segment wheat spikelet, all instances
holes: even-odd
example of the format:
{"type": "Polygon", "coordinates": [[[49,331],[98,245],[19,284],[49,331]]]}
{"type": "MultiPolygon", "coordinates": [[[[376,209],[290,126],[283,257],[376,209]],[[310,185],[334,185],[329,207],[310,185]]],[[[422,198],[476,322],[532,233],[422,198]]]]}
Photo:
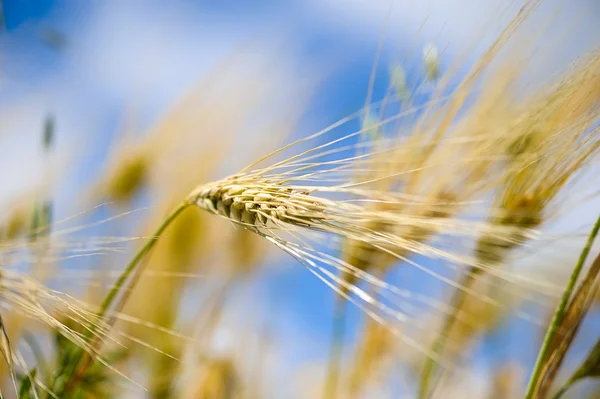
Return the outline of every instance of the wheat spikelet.
{"type": "Polygon", "coordinates": [[[120,203],[126,203],[147,184],[150,166],[152,161],[146,152],[136,147],[132,144],[126,144],[121,147],[122,154],[114,163],[112,169],[108,171],[101,192],[108,199],[120,203]]]}

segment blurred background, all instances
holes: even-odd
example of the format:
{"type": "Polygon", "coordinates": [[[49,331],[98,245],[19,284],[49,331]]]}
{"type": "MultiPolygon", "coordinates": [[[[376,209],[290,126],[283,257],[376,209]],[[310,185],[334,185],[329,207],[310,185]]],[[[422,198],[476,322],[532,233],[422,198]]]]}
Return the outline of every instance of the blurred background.
{"type": "MultiPolygon", "coordinates": [[[[284,144],[313,133],[361,109],[366,102],[374,63],[373,100],[382,98],[390,84],[391,72],[400,65],[406,72],[407,85],[416,85],[428,73],[423,49],[434,47],[439,55],[436,67],[462,75],[473,65],[523,3],[519,1],[435,0],[425,2],[392,0],[120,1],[2,0],[0,18],[0,221],[3,241],[29,236],[33,226],[51,224],[50,241],[42,255],[3,257],[3,264],[87,303],[98,303],[143,237],[149,236],[171,207],[197,185],[225,177],[284,144]]],[[[167,398],[320,398],[331,344],[332,319],[336,294],[294,260],[251,233],[196,209],[178,220],[150,258],[146,272],[131,295],[118,326],[125,344],[106,355],[116,358],[116,368],[136,383],[108,372],[110,381],[88,397],[167,398]]],[[[458,373],[441,398],[510,398],[534,363],[540,338],[536,324],[515,316],[472,339],[468,372],[458,373]],[[510,359],[498,367],[497,358],[510,359]],[[506,392],[494,384],[507,384],[506,392]]],[[[594,0],[560,1],[548,0],[519,34],[544,56],[532,51],[527,84],[539,84],[600,43],[600,3],[594,0]]],[[[402,347],[376,334],[366,337],[363,312],[351,308],[347,320],[347,363],[371,370],[357,398],[414,397],[402,347]],[[366,340],[374,339],[374,361],[357,359],[366,340]]],[[[13,344],[24,342],[26,358],[31,359],[34,339],[48,365],[55,354],[52,334],[4,305],[3,317],[13,344]]],[[[348,122],[337,135],[361,129],[361,119],[348,122]]],[[[401,283],[413,287],[422,281],[407,271],[401,283]]],[[[414,289],[436,297],[440,284],[414,289]]],[[[587,392],[596,387],[591,383],[576,392],[587,392]]],[[[10,392],[8,377],[1,392],[10,392]]],[[[555,279],[567,275],[558,269],[555,279]]]]}

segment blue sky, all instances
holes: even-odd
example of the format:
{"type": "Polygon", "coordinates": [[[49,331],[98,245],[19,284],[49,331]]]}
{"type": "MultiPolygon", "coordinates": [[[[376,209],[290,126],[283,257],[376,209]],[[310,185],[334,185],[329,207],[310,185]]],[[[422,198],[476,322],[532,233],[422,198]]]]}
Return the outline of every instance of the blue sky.
{"type": "MultiPolygon", "coordinates": [[[[98,169],[108,151],[114,129],[132,95],[143,89],[144,100],[141,104],[139,126],[150,126],[159,112],[185,91],[195,78],[246,39],[255,37],[268,55],[283,52],[294,67],[284,66],[291,83],[281,91],[299,90],[297,82],[319,73],[323,75],[295,134],[302,137],[360,109],[364,104],[370,72],[390,2],[381,0],[344,2],[340,0],[280,1],[238,1],[168,2],[89,2],[38,0],[4,0],[6,31],[0,37],[2,47],[0,105],[8,108],[12,103],[31,104],[32,118],[16,124],[11,139],[2,131],[0,144],[8,143],[23,165],[18,173],[0,177],[9,194],[27,189],[26,181],[38,181],[42,176],[36,128],[47,113],[57,114],[59,151],[66,154],[84,144],[88,151],[82,169],[68,170],[56,193],[58,217],[68,216],[72,209],[71,199],[98,169]],[[65,34],[68,44],[63,54],[39,42],[39,31],[52,26],[65,34]],[[140,69],[148,69],[149,65],[155,66],[146,77],[137,76],[140,69]],[[154,59],[157,48],[164,56],[154,59]]],[[[421,50],[426,43],[433,42],[445,51],[442,57],[444,63],[462,51],[468,39],[479,44],[472,54],[478,54],[490,38],[481,38],[479,30],[491,15],[495,26],[505,19],[487,2],[469,0],[461,8],[442,0],[428,8],[399,1],[392,13],[375,85],[374,98],[381,98],[387,87],[389,66],[401,62],[410,71],[409,80],[419,80],[421,50]],[[418,34],[419,25],[426,17],[430,20],[418,34]]],[[[321,360],[327,352],[333,297],[332,291],[294,262],[279,257],[275,261],[287,263],[284,268],[275,272],[265,271],[248,290],[273,315],[276,331],[281,331],[291,364],[321,360]]],[[[598,40],[598,27],[593,28],[595,6],[587,0],[578,3],[591,10],[574,31],[578,42],[561,53],[564,60],[598,40]]],[[[528,325],[516,321],[516,331],[528,330],[528,325]]],[[[345,132],[358,129],[360,122],[354,121],[345,132]]],[[[362,317],[355,310],[350,317],[352,323],[362,317]]],[[[523,355],[530,362],[529,352],[523,355]]]]}
{"type": "MultiPolygon", "coordinates": [[[[193,32],[177,26],[148,28],[144,22],[160,23],[160,13],[166,8],[156,3],[151,6],[122,6],[124,16],[115,16],[105,7],[96,8],[78,4],[74,12],[69,2],[49,2],[6,2],[5,14],[8,32],[3,39],[4,51],[8,60],[2,68],[9,81],[0,97],[8,105],[17,98],[22,103],[34,102],[34,121],[18,128],[27,131],[17,140],[15,152],[28,153],[34,166],[22,169],[19,177],[6,177],[7,185],[13,182],[15,194],[26,188],[21,183],[28,173],[35,181],[40,177],[38,136],[34,129],[49,111],[57,117],[57,152],[65,154],[85,141],[93,141],[93,150],[88,150],[82,168],[68,170],[55,194],[57,218],[68,217],[73,211],[71,197],[81,191],[102,162],[109,148],[111,137],[130,95],[144,81],[132,82],[137,68],[144,68],[125,54],[138,46],[147,46],[147,40],[130,36],[164,32],[172,38],[182,41],[169,56],[175,58],[195,50],[193,32]],[[55,27],[65,34],[69,42],[64,55],[40,43],[38,33],[41,27],[55,27]],[[110,28],[118,30],[116,34],[130,35],[123,44],[109,38],[92,54],[87,54],[81,47],[97,39],[110,28]],[[128,26],[136,12],[141,16],[137,26],[128,26]],[[80,70],[91,63],[92,72],[80,70]],[[91,121],[80,121],[87,116],[91,121]]],[[[345,37],[343,29],[314,26],[307,16],[295,20],[293,26],[288,26],[287,38],[273,45],[301,60],[306,71],[326,69],[327,73],[296,133],[302,135],[312,132],[362,107],[377,37],[352,39],[345,37]]],[[[261,313],[268,313],[281,345],[286,347],[284,355],[289,369],[314,361],[321,361],[327,353],[333,298],[332,291],[296,263],[286,257],[277,257],[277,272],[266,271],[249,287],[246,296],[255,297],[252,306],[267,308],[261,313]]],[[[184,91],[206,65],[213,62],[250,34],[268,43],[270,32],[278,32],[280,28],[275,15],[289,15],[290,10],[274,8],[269,4],[257,7],[238,7],[217,2],[218,6],[196,7],[181,24],[187,27],[206,22],[212,26],[198,31],[215,32],[215,45],[204,39],[198,52],[208,48],[217,54],[206,54],[210,61],[203,60],[203,54],[195,55],[193,61],[198,69],[184,66],[176,60],[164,60],[149,92],[158,98],[145,101],[141,125],[151,125],[153,111],[162,109],[184,91]],[[219,32],[225,32],[228,37],[219,36],[219,32]]],[[[234,299],[233,306],[242,313],[245,306],[234,299]]],[[[180,12],[174,11],[173,21],[181,17],[180,12]]],[[[347,129],[356,129],[360,122],[354,122],[347,129]]],[[[87,234],[108,234],[101,229],[87,234]]],[[[356,320],[360,315],[354,311],[351,320],[356,320]]],[[[101,212],[96,217],[109,216],[101,212]]],[[[377,92],[383,90],[378,82],[377,92]]]]}

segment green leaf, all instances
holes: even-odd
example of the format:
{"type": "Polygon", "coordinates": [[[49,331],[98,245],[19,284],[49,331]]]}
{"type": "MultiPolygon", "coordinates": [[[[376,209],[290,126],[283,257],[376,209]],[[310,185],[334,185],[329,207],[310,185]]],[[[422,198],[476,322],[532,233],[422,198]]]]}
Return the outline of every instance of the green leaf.
{"type": "Polygon", "coordinates": [[[19,399],[26,399],[31,397],[31,390],[33,383],[36,379],[37,369],[33,368],[28,374],[22,376],[21,378],[19,390],[19,399]]]}

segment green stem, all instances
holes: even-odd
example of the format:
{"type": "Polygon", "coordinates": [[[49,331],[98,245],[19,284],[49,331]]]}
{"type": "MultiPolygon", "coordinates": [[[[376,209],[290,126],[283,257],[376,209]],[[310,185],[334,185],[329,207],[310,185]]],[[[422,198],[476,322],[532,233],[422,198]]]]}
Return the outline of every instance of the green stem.
{"type": "MultiPolygon", "coordinates": [[[[116,282],[105,297],[96,316],[98,320],[103,319],[115,301],[116,298],[130,278],[134,271],[139,271],[138,266],[143,258],[149,253],[165,230],[179,215],[184,210],[191,204],[190,201],[186,200],[173,209],[154,233],[148,240],[144,246],[140,249],[121,274],[116,282]]],[[[85,333],[85,340],[89,343],[91,348],[87,351],[80,349],[76,355],[69,372],[60,392],[55,391],[55,394],[63,394],[73,389],[76,383],[83,375],[92,362],[92,358],[90,355],[93,351],[95,335],[98,329],[97,324],[93,324],[85,333]]],[[[132,278],[126,291],[130,291],[136,280],[132,278]]],[[[123,305],[124,299],[119,306],[123,305]]]]}
{"type": "MultiPolygon", "coordinates": [[[[471,267],[463,276],[463,280],[460,285],[461,288],[456,291],[452,297],[451,302],[451,308],[453,311],[445,320],[440,332],[432,346],[431,355],[441,355],[447,339],[457,319],[459,313],[468,294],[468,290],[473,281],[478,269],[471,267]]],[[[421,399],[427,399],[432,379],[435,373],[435,360],[433,356],[427,356],[422,370],[419,385],[418,397],[421,399]]]]}
{"type": "Polygon", "coordinates": [[[98,314],[98,318],[103,318],[113,303],[117,295],[139,263],[154,246],[164,231],[183,210],[186,209],[189,204],[187,201],[180,204],[167,216],[159,227],[130,262],[119,278],[116,283],[109,292],[102,303],[98,314]]]}
{"type": "Polygon", "coordinates": [[[548,328],[531,375],[526,392],[525,399],[533,399],[538,387],[544,363],[548,356],[552,345],[555,339],[556,335],[565,316],[568,304],[586,259],[591,249],[593,243],[600,229],[600,218],[599,216],[579,257],[578,261],[570,276],[567,286],[565,289],[548,328]]]}
{"type": "Polygon", "coordinates": [[[574,382],[573,380],[568,380],[552,397],[552,399],[560,399],[565,392],[571,387],[574,382]]]}

